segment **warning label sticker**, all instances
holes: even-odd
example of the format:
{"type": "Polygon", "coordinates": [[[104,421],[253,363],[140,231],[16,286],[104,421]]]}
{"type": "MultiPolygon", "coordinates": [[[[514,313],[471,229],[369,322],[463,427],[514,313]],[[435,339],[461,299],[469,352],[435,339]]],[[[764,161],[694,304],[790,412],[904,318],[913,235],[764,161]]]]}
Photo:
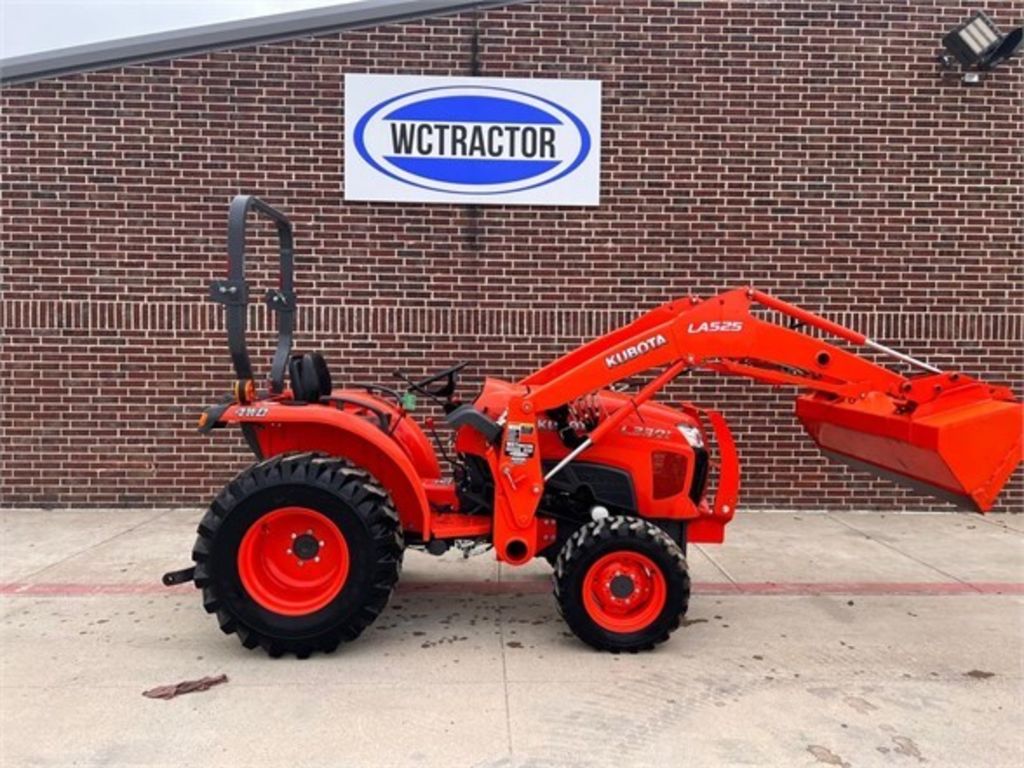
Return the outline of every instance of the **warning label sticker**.
{"type": "Polygon", "coordinates": [[[535,451],[535,446],[533,442],[536,427],[530,423],[510,423],[507,428],[505,447],[505,453],[516,463],[522,463],[532,457],[535,451]]]}

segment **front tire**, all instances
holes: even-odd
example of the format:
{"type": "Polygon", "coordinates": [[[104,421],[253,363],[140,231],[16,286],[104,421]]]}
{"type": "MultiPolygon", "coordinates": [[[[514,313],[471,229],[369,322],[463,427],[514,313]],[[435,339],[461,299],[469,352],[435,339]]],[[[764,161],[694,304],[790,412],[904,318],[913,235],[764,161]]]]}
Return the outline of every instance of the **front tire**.
{"type": "Polygon", "coordinates": [[[584,525],[573,534],[559,554],[554,571],[555,595],[560,612],[570,628],[581,640],[598,649],[614,652],[648,650],[667,639],[678,626],[688,607],[690,584],[685,558],[679,546],[658,526],[639,518],[615,516],[584,525]]]}
{"type": "Polygon", "coordinates": [[[237,634],[245,648],[261,647],[273,657],[290,652],[303,659],[316,651],[331,652],[342,642],[352,641],[375,620],[387,603],[400,572],[404,546],[398,516],[387,495],[366,472],[338,458],[306,453],[281,455],[256,464],[239,474],[215,499],[200,524],[193,554],[196,586],[202,588],[204,609],[216,614],[221,630],[237,634]]]}

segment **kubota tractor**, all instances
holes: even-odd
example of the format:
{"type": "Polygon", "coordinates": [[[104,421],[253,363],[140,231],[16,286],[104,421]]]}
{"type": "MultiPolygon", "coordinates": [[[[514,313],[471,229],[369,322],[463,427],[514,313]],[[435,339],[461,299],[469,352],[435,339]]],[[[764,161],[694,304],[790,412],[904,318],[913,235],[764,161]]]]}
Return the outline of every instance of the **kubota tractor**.
{"type": "Polygon", "coordinates": [[[238,196],[229,208],[229,277],[211,284],[211,298],[225,307],[228,338],[236,379],[232,395],[200,416],[201,432],[237,424],[258,461],[225,485],[199,524],[191,568],[164,575],[167,585],[193,580],[224,633],[236,633],[245,647],[304,657],[356,638],[382,612],[398,579],[404,548],[412,545],[438,555],[451,547],[492,547],[499,561],[518,566],[540,555],[553,563],[556,605],[575,635],[594,647],[617,652],[648,649],[668,638],[687,609],[690,586],[684,554],[688,543],[721,542],[737,503],[740,470],[733,440],[722,415],[687,404],[675,408],[653,401],[657,392],[686,370],[703,369],[796,388],[796,415],[818,446],[833,459],[906,483],[973,510],[986,511],[1021,460],[1022,407],[1007,388],[987,385],[960,373],[941,371],[820,317],[747,287],[707,299],[683,298],[653,309],[633,322],[584,345],[516,383],[487,378],[479,395],[464,403],[456,395],[460,364],[403,386],[360,384],[336,389],[320,353],[291,354],[295,310],[292,227],[284,215],[252,196],[238,196]],[[245,343],[249,288],[244,275],[247,212],[265,214],[276,223],[280,247],[280,285],[265,294],[280,331],[266,390],[258,389],[245,343]],[[455,436],[450,454],[433,435],[447,466],[442,467],[431,441],[410,414],[410,395],[420,395],[440,405],[455,436]],[[898,374],[825,341],[825,335],[887,354],[920,373],[898,374]],[[633,395],[611,387],[653,369],[662,369],[633,395]],[[751,308],[772,311],[768,320],[751,314],[751,308]]]}

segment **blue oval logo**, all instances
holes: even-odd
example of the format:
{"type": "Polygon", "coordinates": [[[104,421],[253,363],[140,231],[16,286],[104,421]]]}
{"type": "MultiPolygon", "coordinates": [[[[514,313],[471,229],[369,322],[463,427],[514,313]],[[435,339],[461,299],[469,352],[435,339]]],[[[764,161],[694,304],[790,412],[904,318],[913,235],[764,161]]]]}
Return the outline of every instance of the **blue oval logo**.
{"type": "Polygon", "coordinates": [[[520,91],[490,86],[459,85],[422,89],[392,97],[372,107],[358,120],[354,132],[354,144],[361,157],[379,172],[413,187],[454,194],[499,195],[541,187],[562,178],[577,168],[591,152],[591,137],[583,122],[570,111],[549,100],[520,91]]]}

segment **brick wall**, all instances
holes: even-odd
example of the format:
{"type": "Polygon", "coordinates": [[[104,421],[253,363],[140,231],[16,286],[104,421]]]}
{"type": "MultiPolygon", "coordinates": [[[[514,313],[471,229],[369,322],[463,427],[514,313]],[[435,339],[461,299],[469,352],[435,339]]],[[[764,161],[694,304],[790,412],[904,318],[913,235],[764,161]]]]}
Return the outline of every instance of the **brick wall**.
{"type": "MultiPolygon", "coordinates": [[[[216,401],[231,379],[219,311],[205,301],[205,283],[223,270],[227,203],[236,192],[254,192],[291,214],[297,226],[300,347],[325,349],[340,381],[385,380],[396,366],[416,374],[471,359],[468,392],[485,373],[514,378],[667,297],[751,283],[863,330],[912,354],[1019,388],[1024,381],[1022,116],[1023,66],[1018,59],[973,90],[940,75],[934,58],[943,32],[975,8],[970,2],[539,2],[7,87],[0,95],[2,118],[2,412],[0,416],[0,501],[17,504],[199,504],[248,460],[235,431],[203,437],[192,430],[200,406],[216,401]],[[513,208],[342,202],[343,72],[468,74],[474,33],[478,35],[480,73],[491,76],[596,78],[604,82],[602,205],[596,208],[513,208]]],[[[940,508],[886,483],[836,467],[817,455],[793,419],[790,395],[702,374],[685,380],[671,393],[724,409],[739,435],[747,506],[940,508]]],[[[985,7],[1005,28],[1024,19],[1024,2],[985,7]]],[[[1024,499],[1019,472],[1000,509],[1019,510],[1024,499]]],[[[266,334],[255,346],[256,360],[266,360],[266,334]]]]}

